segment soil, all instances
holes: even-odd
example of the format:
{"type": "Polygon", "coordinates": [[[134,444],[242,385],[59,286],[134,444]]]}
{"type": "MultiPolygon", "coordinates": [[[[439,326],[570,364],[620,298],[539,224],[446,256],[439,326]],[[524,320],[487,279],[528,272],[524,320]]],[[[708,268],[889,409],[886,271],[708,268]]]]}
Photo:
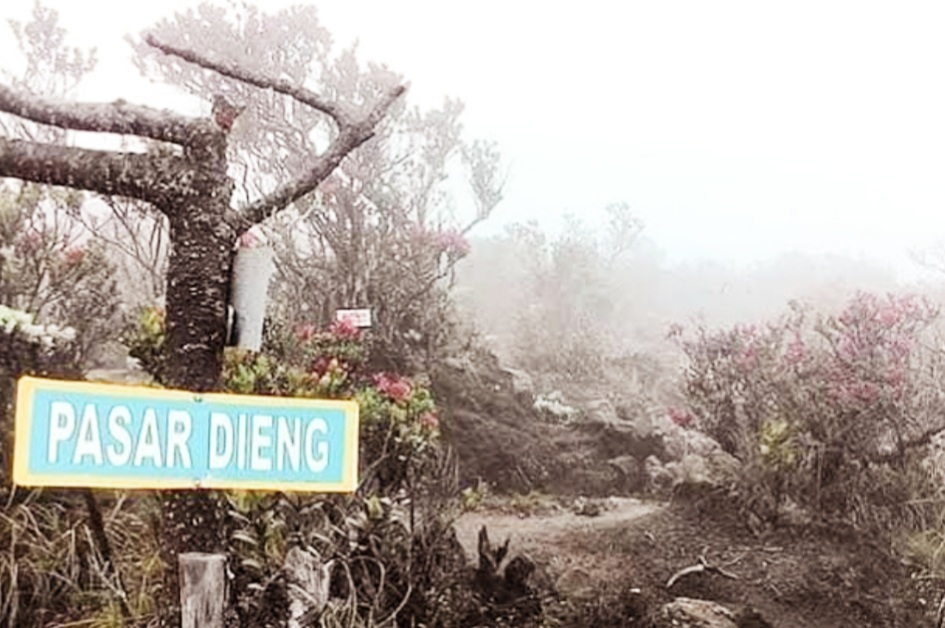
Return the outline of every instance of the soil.
{"type": "Polygon", "coordinates": [[[471,563],[477,559],[477,533],[485,525],[494,544],[510,538],[511,556],[521,553],[532,559],[538,568],[533,579],[536,588],[556,594],[546,601],[547,614],[571,617],[557,625],[648,626],[651,613],[677,596],[716,601],[740,613],[739,626],[757,626],[826,628],[872,626],[914,627],[935,625],[931,620],[939,597],[923,601],[903,566],[856,534],[837,528],[806,526],[787,527],[759,536],[750,533],[720,502],[701,498],[664,502],[625,498],[594,500],[601,513],[596,516],[578,515],[568,503],[548,503],[529,513],[500,500],[460,518],[455,529],[471,563]],[[679,578],[669,590],[667,581],[682,568],[699,564],[700,556],[732,577],[710,572],[693,573],[679,578]],[[556,603],[572,610],[565,615],[551,607],[556,603]],[[575,614],[574,609],[583,605],[585,612],[575,614]]]}
{"type": "MultiPolygon", "coordinates": [[[[915,580],[888,548],[843,525],[794,524],[752,533],[724,492],[684,486],[670,501],[639,499],[607,466],[608,457],[627,452],[629,445],[599,426],[549,424],[536,415],[529,395],[517,392],[509,375],[501,370],[494,357],[488,355],[435,372],[432,383],[447,417],[445,434],[458,455],[462,483],[469,488],[485,485],[505,497],[492,497],[457,521],[456,533],[472,565],[478,560],[477,531],[485,525],[494,546],[510,538],[510,558],[523,553],[537,565],[531,584],[543,596],[544,626],[651,626],[652,615],[664,604],[680,596],[715,601],[739,613],[739,627],[820,628],[876,626],[906,627],[939,626],[934,620],[945,589],[945,582],[915,580]],[[700,557],[729,576],[708,570],[679,577],[670,589],[666,584],[679,570],[700,564],[700,557]],[[578,496],[621,495],[589,500],[577,515],[573,500],[578,496]]],[[[597,387],[561,385],[568,402],[580,408],[591,407],[610,390],[621,390],[613,380],[597,387]]],[[[645,400],[626,393],[615,405],[641,409],[645,400]]]]}

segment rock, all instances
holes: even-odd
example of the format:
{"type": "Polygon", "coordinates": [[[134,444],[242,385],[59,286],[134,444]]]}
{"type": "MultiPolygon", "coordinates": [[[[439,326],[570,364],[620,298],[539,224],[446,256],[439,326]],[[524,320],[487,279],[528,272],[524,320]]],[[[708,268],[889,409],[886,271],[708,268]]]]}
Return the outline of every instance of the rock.
{"type": "Polygon", "coordinates": [[[675,600],[664,605],[660,610],[653,624],[654,628],[738,628],[736,621],[736,615],[726,607],[714,602],[688,598],[676,598],[675,600]]]}
{"type": "Polygon", "coordinates": [[[502,368],[503,372],[509,375],[511,379],[511,386],[514,394],[527,396],[529,398],[534,398],[535,392],[535,387],[533,379],[530,374],[522,370],[511,368],[502,368]]]}
{"type": "Polygon", "coordinates": [[[607,463],[617,474],[616,488],[621,491],[634,492],[644,489],[647,482],[647,478],[644,474],[639,461],[635,456],[629,455],[623,455],[610,459],[607,463]]]}
{"type": "Polygon", "coordinates": [[[661,492],[666,491],[672,488],[674,479],[674,474],[668,469],[663,464],[656,456],[651,455],[644,460],[644,472],[646,479],[647,488],[656,492],[661,492]]]}
{"type": "Polygon", "coordinates": [[[675,483],[687,482],[685,483],[711,483],[710,479],[709,466],[706,460],[702,455],[694,454],[686,454],[678,463],[675,483]]]}
{"type": "Polygon", "coordinates": [[[567,424],[577,418],[579,414],[579,410],[564,403],[564,399],[563,394],[556,390],[549,393],[536,397],[532,407],[546,418],[555,422],[567,424]]]}
{"type": "Polygon", "coordinates": [[[721,486],[726,484],[737,470],[739,465],[738,461],[733,457],[723,452],[717,452],[707,456],[692,454],[685,455],[681,460],[667,463],[664,468],[672,477],[672,486],[677,486],[681,484],[695,484],[713,486],[721,486]]]}
{"type": "Polygon", "coordinates": [[[645,408],[626,403],[622,403],[617,405],[615,409],[618,419],[623,423],[632,425],[637,434],[642,438],[648,438],[652,436],[659,436],[659,427],[655,418],[652,412],[647,412],[645,408]]]}
{"type": "Polygon", "coordinates": [[[738,628],[773,628],[772,624],[766,621],[759,612],[752,607],[748,606],[741,609],[736,613],[735,621],[738,628]]]}
{"type": "Polygon", "coordinates": [[[602,509],[600,502],[596,500],[589,500],[579,496],[572,505],[572,510],[576,515],[580,516],[595,517],[601,515],[602,509]]]}
{"type": "Polygon", "coordinates": [[[128,384],[147,384],[153,381],[152,377],[141,369],[139,365],[135,367],[123,369],[95,369],[89,370],[86,374],[86,380],[94,382],[119,383],[128,384]]]}
{"type": "Polygon", "coordinates": [[[681,460],[688,454],[695,454],[701,456],[706,456],[723,451],[721,447],[715,440],[703,433],[693,429],[686,429],[673,425],[663,429],[661,435],[667,459],[677,461],[681,460]]]}
{"type": "Polygon", "coordinates": [[[555,587],[558,593],[564,597],[570,599],[591,599],[597,595],[597,585],[593,577],[590,573],[583,569],[575,567],[569,569],[562,574],[555,583],[555,587]]]}
{"type": "Polygon", "coordinates": [[[647,434],[645,430],[641,431],[636,425],[619,421],[615,423],[581,421],[578,425],[579,429],[593,439],[595,449],[600,457],[608,459],[629,455],[639,460],[643,460],[652,455],[661,459],[665,456],[662,439],[658,434],[654,433],[647,434]]]}
{"type": "Polygon", "coordinates": [[[620,422],[616,409],[613,404],[609,399],[595,399],[584,404],[584,413],[586,422],[612,426],[620,422]]]}

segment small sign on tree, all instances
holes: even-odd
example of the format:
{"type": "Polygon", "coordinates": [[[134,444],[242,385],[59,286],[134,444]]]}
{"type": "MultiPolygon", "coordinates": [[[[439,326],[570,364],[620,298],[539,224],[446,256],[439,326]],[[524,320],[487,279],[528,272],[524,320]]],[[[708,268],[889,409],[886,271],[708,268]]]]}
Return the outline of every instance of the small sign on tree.
{"type": "Polygon", "coordinates": [[[359,328],[370,328],[372,325],[372,313],[370,309],[340,309],[336,311],[336,321],[345,321],[359,328]]]}

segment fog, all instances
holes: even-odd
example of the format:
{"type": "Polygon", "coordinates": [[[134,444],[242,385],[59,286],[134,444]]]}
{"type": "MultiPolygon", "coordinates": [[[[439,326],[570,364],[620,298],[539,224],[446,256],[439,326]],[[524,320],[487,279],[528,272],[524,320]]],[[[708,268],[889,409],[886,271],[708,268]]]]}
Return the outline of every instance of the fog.
{"type": "MultiPolygon", "coordinates": [[[[504,198],[491,217],[471,234],[475,242],[500,237],[508,225],[536,220],[552,240],[562,234],[564,213],[576,214],[597,230],[608,202],[626,202],[644,226],[624,283],[614,289],[635,293],[641,316],[663,320],[701,317],[720,323],[772,314],[792,298],[833,300],[855,289],[935,291],[939,275],[914,262],[911,253],[926,251],[945,237],[945,150],[945,87],[939,77],[945,76],[945,7],[939,3],[794,2],[787,5],[751,2],[580,3],[507,3],[489,0],[470,5],[421,0],[328,0],[317,3],[323,21],[341,47],[358,40],[361,59],[383,62],[409,78],[411,102],[428,107],[451,95],[466,103],[463,122],[469,134],[497,142],[506,172],[504,198]]],[[[134,37],[157,20],[195,4],[181,0],[148,5],[127,2],[50,0],[74,44],[99,48],[99,67],[76,93],[84,100],[124,99],[206,115],[208,104],[143,80],[133,66],[125,36],[134,37]]],[[[12,38],[1,39],[2,67],[16,69],[18,61],[12,38]]],[[[3,18],[29,19],[30,3],[4,3],[3,18]]],[[[280,0],[265,4],[270,11],[293,3],[280,0]]]]}

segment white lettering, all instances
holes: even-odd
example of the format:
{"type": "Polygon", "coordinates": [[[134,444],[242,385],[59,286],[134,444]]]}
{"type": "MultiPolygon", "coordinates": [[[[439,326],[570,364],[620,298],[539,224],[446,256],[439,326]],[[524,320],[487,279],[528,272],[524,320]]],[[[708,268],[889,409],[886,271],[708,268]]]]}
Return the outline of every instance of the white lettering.
{"type": "Polygon", "coordinates": [[[75,448],[72,462],[76,465],[80,464],[86,456],[91,457],[94,464],[99,465],[103,463],[102,449],[97,416],[94,404],[86,404],[78,431],[78,438],[75,448]]]}
{"type": "Polygon", "coordinates": [[[50,418],[49,439],[47,457],[50,464],[57,463],[58,445],[71,437],[75,429],[75,414],[73,406],[70,403],[62,401],[53,401],[50,406],[50,418]]]}
{"type": "Polygon", "coordinates": [[[272,466],[271,454],[267,455],[263,455],[263,450],[268,450],[273,442],[270,434],[274,417],[266,415],[254,415],[251,433],[250,458],[250,467],[252,470],[263,471],[271,470],[272,466]],[[262,430],[267,430],[265,435],[262,430]]]}
{"type": "Polygon", "coordinates": [[[301,446],[301,421],[296,417],[292,423],[293,432],[289,431],[289,421],[286,417],[280,416],[277,420],[277,435],[276,466],[279,471],[285,469],[286,457],[293,470],[298,471],[300,466],[301,446]]]}
{"type": "Polygon", "coordinates": [[[327,424],[323,419],[315,418],[309,422],[305,432],[305,457],[308,468],[313,472],[320,472],[324,470],[328,463],[328,443],[323,441],[317,442],[317,455],[314,455],[314,442],[317,438],[315,433],[327,434],[327,424]]]}
{"type": "Polygon", "coordinates": [[[112,408],[108,416],[108,431],[112,439],[120,445],[120,450],[115,444],[111,444],[106,447],[106,453],[109,463],[117,466],[126,465],[131,457],[132,440],[128,430],[131,420],[130,410],[125,406],[118,405],[112,408]]]}
{"type": "Polygon", "coordinates": [[[233,428],[231,420],[227,414],[219,412],[212,412],[210,419],[210,450],[209,467],[212,469],[218,469],[226,467],[229,464],[233,454],[233,428]],[[219,449],[222,442],[222,451],[219,449]],[[218,437],[222,435],[222,439],[218,437]]]}
{"type": "Polygon", "coordinates": [[[159,467],[163,466],[162,462],[156,414],[152,408],[147,408],[144,413],[143,424],[135,449],[133,464],[135,466],[141,466],[145,459],[150,459],[155,466],[159,467]]]}
{"type": "Polygon", "coordinates": [[[246,461],[246,451],[248,443],[247,434],[246,415],[240,414],[238,417],[237,453],[237,467],[244,470],[246,461]]]}
{"type": "Polygon", "coordinates": [[[166,461],[168,466],[174,466],[178,453],[183,468],[191,468],[190,454],[187,442],[191,434],[192,428],[191,415],[185,410],[169,410],[168,415],[168,431],[166,453],[166,461]]]}

